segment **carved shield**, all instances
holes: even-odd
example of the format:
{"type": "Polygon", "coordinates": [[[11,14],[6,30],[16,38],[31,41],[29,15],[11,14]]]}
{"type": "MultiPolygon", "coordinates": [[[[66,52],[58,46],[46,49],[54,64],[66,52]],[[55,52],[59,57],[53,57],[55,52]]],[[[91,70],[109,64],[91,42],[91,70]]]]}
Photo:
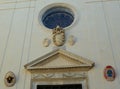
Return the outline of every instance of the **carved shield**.
{"type": "Polygon", "coordinates": [[[65,40],[65,35],[64,31],[61,27],[57,26],[53,31],[53,41],[56,46],[62,46],[64,44],[65,40]]]}

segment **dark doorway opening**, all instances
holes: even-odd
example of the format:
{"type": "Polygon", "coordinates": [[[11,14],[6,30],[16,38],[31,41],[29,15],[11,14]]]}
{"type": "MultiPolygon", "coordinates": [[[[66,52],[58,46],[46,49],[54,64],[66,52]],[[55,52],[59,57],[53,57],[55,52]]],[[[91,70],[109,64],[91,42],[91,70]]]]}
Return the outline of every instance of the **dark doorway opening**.
{"type": "Polygon", "coordinates": [[[65,84],[63,85],[37,85],[37,89],[82,89],[82,84],[65,84]]]}

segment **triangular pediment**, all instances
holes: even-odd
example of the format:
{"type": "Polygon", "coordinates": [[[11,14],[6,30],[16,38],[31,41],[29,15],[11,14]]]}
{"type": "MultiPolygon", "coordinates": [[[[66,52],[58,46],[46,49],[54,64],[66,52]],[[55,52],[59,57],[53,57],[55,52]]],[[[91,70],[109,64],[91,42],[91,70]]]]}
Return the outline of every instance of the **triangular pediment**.
{"type": "Polygon", "coordinates": [[[25,68],[29,70],[37,70],[52,69],[56,69],[71,68],[80,68],[86,70],[88,70],[94,66],[94,62],[91,61],[87,59],[80,56],[78,56],[69,52],[64,50],[58,49],[59,50],[55,50],[41,57],[40,57],[37,59],[25,65],[25,68]]]}

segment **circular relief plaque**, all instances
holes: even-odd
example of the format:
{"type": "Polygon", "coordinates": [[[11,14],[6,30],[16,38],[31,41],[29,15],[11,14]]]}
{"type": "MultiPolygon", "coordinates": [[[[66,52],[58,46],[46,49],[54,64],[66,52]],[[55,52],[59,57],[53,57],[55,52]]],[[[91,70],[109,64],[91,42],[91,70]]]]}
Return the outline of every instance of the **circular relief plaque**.
{"type": "Polygon", "coordinates": [[[10,71],[6,73],[4,80],[6,86],[11,87],[16,83],[16,78],[13,72],[10,71]]]}

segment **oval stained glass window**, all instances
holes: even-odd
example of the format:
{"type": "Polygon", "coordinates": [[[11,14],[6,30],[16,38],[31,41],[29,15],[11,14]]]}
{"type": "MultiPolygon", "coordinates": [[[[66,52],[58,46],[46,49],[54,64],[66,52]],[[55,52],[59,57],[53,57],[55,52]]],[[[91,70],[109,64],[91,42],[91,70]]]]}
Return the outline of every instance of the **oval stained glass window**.
{"type": "Polygon", "coordinates": [[[53,7],[49,9],[43,14],[42,18],[42,22],[44,25],[46,27],[50,29],[52,29],[58,26],[62,27],[63,28],[67,27],[72,24],[73,20],[74,22],[74,17],[73,13],[70,9],[65,7],[59,7],[61,6],[57,7],[53,7]]]}

